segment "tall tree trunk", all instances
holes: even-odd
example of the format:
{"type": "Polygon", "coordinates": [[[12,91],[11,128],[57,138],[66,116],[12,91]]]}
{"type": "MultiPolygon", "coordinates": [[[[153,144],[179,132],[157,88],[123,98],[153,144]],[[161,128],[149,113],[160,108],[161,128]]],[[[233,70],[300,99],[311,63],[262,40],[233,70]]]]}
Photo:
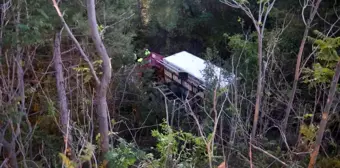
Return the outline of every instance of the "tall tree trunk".
{"type": "Polygon", "coordinates": [[[111,70],[111,61],[108,55],[105,47],[100,37],[97,25],[96,15],[95,4],[94,0],[87,0],[87,8],[89,25],[91,30],[92,38],[95,44],[97,52],[99,53],[103,62],[102,67],[103,74],[99,85],[97,85],[96,102],[97,100],[97,113],[99,120],[99,128],[101,140],[101,148],[103,152],[104,153],[105,153],[109,150],[108,123],[108,109],[107,100],[106,96],[108,87],[111,80],[112,73],[111,70]]]}
{"type": "Polygon", "coordinates": [[[311,152],[311,156],[308,168],[314,168],[319,151],[321,143],[326,127],[328,120],[329,112],[333,101],[337,86],[340,75],[340,61],[338,61],[331,85],[329,92],[328,97],[324,111],[322,114],[322,117],[317,134],[315,143],[314,144],[314,148],[312,154],[311,152]]]}
{"type": "MultiPolygon", "coordinates": [[[[58,95],[59,104],[60,118],[61,130],[63,134],[65,143],[65,150],[70,149],[71,149],[72,139],[70,135],[70,130],[71,130],[69,125],[70,117],[67,98],[66,94],[65,85],[61,55],[60,44],[61,46],[61,31],[59,31],[55,33],[54,48],[53,56],[54,62],[54,68],[56,72],[56,83],[58,95]]],[[[70,153],[71,159],[72,157],[72,152],[70,153]]],[[[69,150],[67,151],[72,151],[73,150],[69,150]]]]}
{"type": "Polygon", "coordinates": [[[263,45],[262,38],[262,34],[260,29],[259,27],[257,28],[258,34],[258,78],[257,85],[256,100],[254,116],[253,123],[251,138],[252,141],[255,137],[258,123],[260,106],[262,95],[262,58],[262,49],[263,45]]]}
{"type": "Polygon", "coordinates": [[[310,13],[310,15],[306,25],[302,41],[301,40],[299,51],[297,56],[297,60],[296,65],[295,74],[294,78],[292,91],[289,97],[289,99],[287,107],[285,110],[285,117],[283,121],[282,128],[282,129],[285,133],[287,130],[287,126],[289,117],[292,107],[293,102],[294,100],[298,82],[300,74],[300,66],[304,48],[307,37],[309,32],[310,26],[318,9],[320,4],[322,0],[317,0],[316,4],[313,7],[310,13]]]}
{"type": "Polygon", "coordinates": [[[25,113],[25,102],[24,77],[24,72],[22,66],[23,68],[22,52],[22,48],[20,47],[19,38],[19,30],[18,26],[20,23],[20,12],[18,12],[17,20],[16,33],[17,38],[16,55],[17,70],[18,86],[18,94],[20,98],[20,104],[19,109],[21,113],[25,113]]]}

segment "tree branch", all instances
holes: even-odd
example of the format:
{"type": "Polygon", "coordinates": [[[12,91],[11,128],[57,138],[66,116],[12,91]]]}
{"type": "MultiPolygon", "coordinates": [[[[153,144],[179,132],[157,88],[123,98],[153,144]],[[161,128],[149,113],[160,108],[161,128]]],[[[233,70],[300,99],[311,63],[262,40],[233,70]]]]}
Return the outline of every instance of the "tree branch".
{"type": "Polygon", "coordinates": [[[276,157],[268,152],[252,144],[251,145],[252,147],[262,152],[272,158],[284,165],[284,166],[289,167],[287,164],[276,157]]]}
{"type": "Polygon", "coordinates": [[[52,0],[54,6],[59,16],[61,21],[69,35],[75,44],[84,60],[88,63],[90,70],[98,86],[100,83],[100,81],[97,75],[96,74],[95,70],[94,70],[92,62],[90,61],[88,56],[86,55],[84,51],[80,45],[78,41],[73,34],[63,17],[63,16],[60,10],[56,1],[57,0],[52,0]]]}

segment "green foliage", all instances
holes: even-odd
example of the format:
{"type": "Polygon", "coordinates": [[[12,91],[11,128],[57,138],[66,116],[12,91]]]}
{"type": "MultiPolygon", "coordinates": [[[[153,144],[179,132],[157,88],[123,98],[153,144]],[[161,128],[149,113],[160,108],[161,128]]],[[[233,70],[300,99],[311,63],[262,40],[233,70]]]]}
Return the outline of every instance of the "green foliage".
{"type": "Polygon", "coordinates": [[[315,115],[311,114],[305,114],[303,117],[303,119],[307,119],[313,117],[315,115]]]}
{"type": "Polygon", "coordinates": [[[170,1],[166,0],[158,0],[152,2],[150,10],[151,11],[153,12],[151,16],[153,18],[154,18],[161,27],[168,31],[170,31],[176,28],[178,20],[179,20],[179,13],[180,9],[179,8],[182,3],[182,1],[178,0],[174,0],[170,1]]]}
{"type": "Polygon", "coordinates": [[[313,68],[307,68],[303,69],[304,74],[305,75],[301,78],[304,79],[304,82],[310,84],[310,86],[315,86],[319,84],[329,84],[331,81],[334,74],[334,71],[336,64],[339,60],[339,55],[337,51],[340,46],[340,37],[327,37],[320,32],[318,31],[313,31],[315,32],[313,33],[317,35],[317,38],[315,38],[309,37],[309,40],[316,46],[313,46],[317,49],[316,58],[317,62],[313,64],[313,68]]]}
{"type": "Polygon", "coordinates": [[[136,148],[132,143],[127,143],[124,139],[120,138],[117,140],[119,141],[119,145],[116,147],[110,150],[105,156],[106,160],[108,160],[108,164],[110,168],[117,168],[115,167],[123,168],[127,168],[130,166],[134,165],[137,160],[141,161],[142,160],[146,158],[151,155],[146,155],[145,152],[142,151],[137,149],[136,148]]]}
{"type": "Polygon", "coordinates": [[[56,103],[51,100],[47,100],[47,114],[50,116],[55,116],[56,114],[56,109],[54,104],[56,103]]]}
{"type": "Polygon", "coordinates": [[[61,158],[63,165],[65,165],[66,168],[76,168],[80,165],[85,162],[91,161],[91,159],[95,151],[95,146],[88,142],[87,142],[84,148],[84,151],[83,149],[81,154],[80,154],[78,162],[71,160],[64,154],[63,153],[59,153],[59,157],[61,158]]]}
{"type": "Polygon", "coordinates": [[[203,75],[205,79],[206,83],[208,86],[208,88],[215,88],[215,87],[217,83],[218,79],[220,79],[220,77],[226,75],[224,74],[217,74],[221,76],[217,76],[214,68],[213,67],[212,61],[217,57],[218,57],[218,51],[214,48],[215,49],[207,48],[205,55],[205,60],[207,60],[206,64],[206,68],[204,70],[203,75]]]}
{"type": "Polygon", "coordinates": [[[228,41],[229,39],[228,46],[230,48],[231,48],[233,60],[234,67],[238,67],[238,76],[247,81],[251,81],[256,77],[257,67],[257,46],[256,35],[252,34],[249,39],[245,39],[243,35],[238,34],[231,36],[227,35],[228,41]]]}
{"type": "Polygon", "coordinates": [[[315,125],[311,124],[310,125],[302,124],[300,127],[300,132],[302,136],[303,141],[307,142],[308,143],[312,143],[314,140],[316,136],[317,128],[315,125]]]}
{"type": "Polygon", "coordinates": [[[75,162],[70,160],[67,156],[61,153],[59,153],[59,155],[62,160],[63,166],[64,164],[66,168],[76,168],[77,167],[77,163],[75,163],[75,162]]]}
{"type": "MultiPolygon", "coordinates": [[[[256,39],[256,35],[254,34],[251,35],[249,39],[244,39],[244,36],[239,34],[237,34],[232,36],[226,35],[229,41],[228,45],[232,50],[234,54],[241,54],[241,53],[248,57],[256,58],[257,54],[257,42],[253,39],[256,39]]],[[[249,62],[249,58],[246,58],[245,62],[249,62]]]]}
{"type": "MultiPolygon", "coordinates": [[[[204,54],[204,59],[207,60],[206,64],[206,68],[203,72],[203,75],[207,84],[207,85],[214,86],[211,88],[215,88],[217,82],[227,78],[230,77],[231,73],[233,70],[231,65],[227,62],[221,59],[221,58],[219,55],[219,51],[214,47],[213,49],[208,47],[206,50],[206,52],[204,54]],[[213,65],[215,65],[219,67],[221,67],[222,71],[215,71],[217,70],[213,68],[213,65]]],[[[220,91],[225,90],[227,90],[227,88],[220,88],[219,87],[220,91]]]]}
{"type": "Polygon", "coordinates": [[[313,84],[322,83],[329,83],[332,78],[334,74],[334,70],[327,67],[323,67],[320,63],[315,63],[312,68],[314,69],[305,68],[304,70],[304,74],[305,72],[306,76],[303,76],[304,82],[307,83],[313,84]]]}
{"type": "MultiPolygon", "coordinates": [[[[83,76],[83,80],[84,84],[88,83],[93,77],[92,73],[90,71],[89,65],[86,63],[80,63],[77,67],[71,68],[74,70],[78,73],[83,76]]],[[[101,65],[103,61],[99,59],[99,60],[94,61],[92,62],[94,70],[96,73],[97,74],[101,75],[102,74],[101,69],[101,65]]]]}
{"type": "Polygon", "coordinates": [[[101,30],[100,34],[105,44],[107,51],[109,55],[112,59],[112,63],[113,69],[119,68],[123,65],[130,64],[134,62],[134,47],[132,41],[135,36],[135,32],[137,27],[137,23],[136,19],[138,19],[136,6],[136,1],[132,0],[114,0],[116,1],[102,0],[97,5],[97,13],[98,23],[101,30]]]}
{"type": "Polygon", "coordinates": [[[82,151],[83,153],[79,156],[81,164],[82,163],[87,162],[87,161],[91,161],[91,159],[94,153],[96,148],[95,145],[91,144],[92,143],[87,142],[83,151],[82,151]]]}
{"type": "Polygon", "coordinates": [[[59,24],[59,19],[52,5],[40,0],[35,1],[27,1],[28,10],[26,11],[24,6],[21,7],[23,14],[27,14],[21,16],[21,22],[23,22],[19,25],[20,31],[20,40],[23,45],[43,44],[47,42],[52,42],[54,35],[53,31],[56,24],[59,24]]]}
{"type": "Polygon", "coordinates": [[[340,167],[340,158],[338,157],[334,157],[330,158],[322,157],[317,163],[317,167],[320,168],[335,168],[340,167]]]}
{"type": "Polygon", "coordinates": [[[162,133],[156,130],[152,130],[152,136],[157,138],[158,141],[157,146],[157,151],[160,152],[160,157],[157,161],[156,159],[153,164],[158,165],[158,167],[205,167],[207,163],[207,159],[206,146],[202,137],[197,137],[190,133],[185,132],[181,131],[177,131],[173,130],[170,126],[165,123],[161,124],[162,133]]]}

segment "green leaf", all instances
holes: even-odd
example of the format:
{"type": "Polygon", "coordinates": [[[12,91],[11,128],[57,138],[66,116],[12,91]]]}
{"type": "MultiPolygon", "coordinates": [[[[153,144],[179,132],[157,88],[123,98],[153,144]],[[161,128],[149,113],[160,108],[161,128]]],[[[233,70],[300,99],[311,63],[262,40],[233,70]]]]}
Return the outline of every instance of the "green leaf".
{"type": "Polygon", "coordinates": [[[90,74],[86,74],[84,78],[84,83],[88,83],[92,78],[92,75],[90,74]]]}
{"type": "Polygon", "coordinates": [[[306,119],[314,116],[313,114],[306,114],[302,117],[306,119]]]}

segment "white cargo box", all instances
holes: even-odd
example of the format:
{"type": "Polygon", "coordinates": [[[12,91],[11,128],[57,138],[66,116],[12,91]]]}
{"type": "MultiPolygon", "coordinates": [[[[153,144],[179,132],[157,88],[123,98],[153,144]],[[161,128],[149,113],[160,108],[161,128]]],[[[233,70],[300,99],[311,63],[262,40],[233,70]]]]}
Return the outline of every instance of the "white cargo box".
{"type": "Polygon", "coordinates": [[[207,83],[204,73],[208,66],[214,70],[214,74],[216,78],[219,82],[221,88],[225,87],[231,84],[235,77],[235,75],[234,74],[227,76],[224,75],[225,70],[217,66],[212,64],[208,64],[208,62],[196,56],[185,51],[184,51],[177,53],[170,56],[166,57],[163,59],[164,67],[177,74],[178,76],[178,72],[185,72],[187,73],[192,77],[197,79],[191,79],[192,82],[192,80],[199,82],[196,80],[199,80],[200,85],[205,88],[207,83]]]}

